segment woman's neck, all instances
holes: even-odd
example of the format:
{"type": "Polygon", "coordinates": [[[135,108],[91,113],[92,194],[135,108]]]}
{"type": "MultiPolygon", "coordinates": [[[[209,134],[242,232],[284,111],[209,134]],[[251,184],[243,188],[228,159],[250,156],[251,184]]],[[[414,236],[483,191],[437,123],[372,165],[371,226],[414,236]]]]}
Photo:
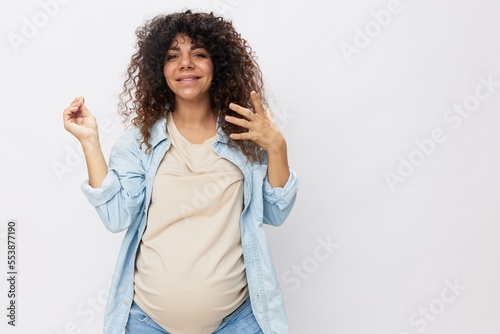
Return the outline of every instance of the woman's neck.
{"type": "Polygon", "coordinates": [[[210,107],[209,101],[183,101],[176,101],[176,103],[173,115],[176,123],[180,123],[197,127],[205,125],[214,121],[214,115],[210,107]]]}
{"type": "Polygon", "coordinates": [[[207,139],[213,137],[216,133],[216,114],[212,112],[208,104],[201,106],[197,104],[176,103],[176,106],[172,114],[172,117],[177,128],[183,136],[193,143],[202,143],[207,139]]]}

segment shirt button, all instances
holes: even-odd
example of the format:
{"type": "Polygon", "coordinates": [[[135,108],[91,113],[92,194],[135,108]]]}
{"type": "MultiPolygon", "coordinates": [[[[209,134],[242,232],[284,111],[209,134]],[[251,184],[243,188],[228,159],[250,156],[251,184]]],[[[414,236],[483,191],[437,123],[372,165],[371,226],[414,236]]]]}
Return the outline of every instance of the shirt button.
{"type": "Polygon", "coordinates": [[[128,304],[128,303],[125,299],[124,304],[126,307],[128,304]]]}

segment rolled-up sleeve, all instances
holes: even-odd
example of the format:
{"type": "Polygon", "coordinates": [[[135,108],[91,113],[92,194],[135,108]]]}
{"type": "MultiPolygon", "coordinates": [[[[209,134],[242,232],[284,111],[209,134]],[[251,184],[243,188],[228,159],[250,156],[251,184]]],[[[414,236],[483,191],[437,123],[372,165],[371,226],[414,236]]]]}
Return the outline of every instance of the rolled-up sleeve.
{"type": "Polygon", "coordinates": [[[85,195],[92,206],[97,207],[103,205],[114,197],[121,189],[120,182],[114,171],[110,170],[103,181],[100,188],[94,188],[90,186],[88,179],[84,181],[81,185],[81,189],[85,195]]]}
{"type": "Polygon", "coordinates": [[[267,176],[265,177],[263,186],[264,198],[264,223],[277,226],[281,225],[288,216],[292,209],[296,199],[299,186],[297,176],[293,169],[289,168],[290,175],[284,187],[272,187],[269,182],[267,176]]]}
{"type": "Polygon", "coordinates": [[[132,149],[123,148],[123,145],[115,145],[112,150],[109,161],[109,170],[100,188],[92,188],[87,180],[81,184],[81,188],[91,205],[93,205],[107,229],[112,232],[119,232],[128,228],[132,223],[138,219],[144,205],[145,193],[145,172],[141,160],[132,149]]]}

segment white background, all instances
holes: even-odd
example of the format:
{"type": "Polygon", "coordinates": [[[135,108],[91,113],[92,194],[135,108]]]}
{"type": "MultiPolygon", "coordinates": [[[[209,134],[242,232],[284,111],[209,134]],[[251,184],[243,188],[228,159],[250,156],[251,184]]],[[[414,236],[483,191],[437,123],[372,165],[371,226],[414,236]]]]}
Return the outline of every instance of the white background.
{"type": "Polygon", "coordinates": [[[123,129],[115,107],[135,40],[134,30],[153,15],[191,8],[222,13],[249,42],[258,55],[277,119],[288,141],[290,163],[300,177],[300,193],[293,213],[281,228],[266,228],[286,300],[291,333],[388,334],[447,333],[462,334],[500,334],[500,133],[497,128],[500,122],[500,2],[495,0],[425,1],[361,1],[319,0],[276,2],[260,0],[127,1],[65,0],[47,16],[41,4],[51,0],[2,1],[0,7],[0,110],[1,160],[0,257],[5,278],[0,279],[0,333],[100,333],[107,289],[123,234],[108,233],[78,187],[87,174],[76,140],[62,128],[62,111],[76,95],[82,95],[101,123],[101,137],[105,156],[123,129]],[[7,326],[6,225],[9,219],[18,220],[18,294],[17,327],[7,326]],[[458,126],[457,114],[448,114],[449,108],[466,102],[480,102],[458,126]],[[387,172],[396,174],[407,171],[391,188],[387,172]],[[441,143],[428,144],[434,130],[440,132],[441,143]],[[479,79],[496,81],[488,92],[479,79]],[[23,29],[27,22],[39,24],[37,31],[23,29]],[[349,56],[341,50],[348,44],[357,50],[349,56]],[[425,155],[415,142],[428,143],[425,155]],[[476,90],[489,96],[479,100],[474,97],[476,90]],[[399,166],[411,159],[418,167],[399,166]],[[389,5],[395,13],[383,16],[389,5]],[[322,248],[326,242],[335,245],[329,249],[322,248]],[[18,45],[12,39],[26,38],[18,45]],[[373,37],[359,37],[367,32],[373,37]]]}

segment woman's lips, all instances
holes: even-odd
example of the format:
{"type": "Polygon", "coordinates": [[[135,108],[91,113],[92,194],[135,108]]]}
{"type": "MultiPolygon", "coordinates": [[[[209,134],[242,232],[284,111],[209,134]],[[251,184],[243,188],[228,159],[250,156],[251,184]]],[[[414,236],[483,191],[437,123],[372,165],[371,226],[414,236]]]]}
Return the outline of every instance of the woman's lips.
{"type": "Polygon", "coordinates": [[[182,76],[176,79],[176,81],[183,83],[187,83],[194,82],[200,79],[200,77],[199,76],[189,75],[185,75],[187,76],[182,76]]]}

